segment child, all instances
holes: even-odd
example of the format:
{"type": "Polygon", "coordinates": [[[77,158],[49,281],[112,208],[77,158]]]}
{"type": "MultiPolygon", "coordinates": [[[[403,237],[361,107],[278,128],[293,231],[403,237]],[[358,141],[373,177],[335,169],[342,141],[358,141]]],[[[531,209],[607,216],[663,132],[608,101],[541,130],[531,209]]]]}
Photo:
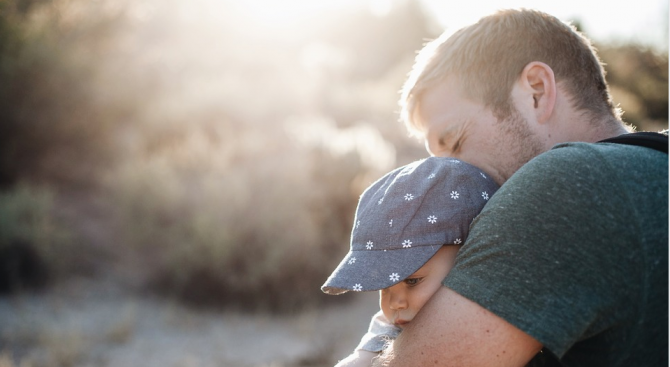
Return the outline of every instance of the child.
{"type": "Polygon", "coordinates": [[[383,349],[386,342],[397,337],[404,325],[410,322],[425,303],[440,287],[442,281],[452,267],[457,251],[467,235],[471,223],[498,187],[496,183],[478,168],[461,161],[450,158],[431,157],[399,168],[387,174],[364,191],[359,202],[352,231],[350,250],[322,287],[323,292],[336,295],[349,291],[371,291],[380,290],[380,310],[373,319],[367,332],[353,354],[338,363],[336,367],[353,366],[370,366],[373,358],[383,349]]]}

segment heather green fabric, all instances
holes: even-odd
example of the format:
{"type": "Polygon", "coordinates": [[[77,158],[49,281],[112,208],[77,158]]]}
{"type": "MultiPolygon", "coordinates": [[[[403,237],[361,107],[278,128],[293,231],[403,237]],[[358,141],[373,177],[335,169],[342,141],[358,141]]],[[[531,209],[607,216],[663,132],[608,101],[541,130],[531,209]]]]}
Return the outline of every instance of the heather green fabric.
{"type": "Polygon", "coordinates": [[[651,149],[613,144],[564,143],[532,160],[511,177],[491,199],[479,217],[474,221],[468,238],[458,255],[455,266],[444,281],[444,285],[496,314],[538,340],[567,366],[636,366],[668,366],[668,155],[651,149]]]}

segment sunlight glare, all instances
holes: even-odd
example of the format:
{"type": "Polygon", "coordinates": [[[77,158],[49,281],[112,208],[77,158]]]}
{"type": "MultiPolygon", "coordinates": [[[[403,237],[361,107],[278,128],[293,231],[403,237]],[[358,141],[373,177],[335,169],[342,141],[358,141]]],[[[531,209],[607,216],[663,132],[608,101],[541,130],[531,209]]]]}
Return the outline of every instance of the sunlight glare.
{"type": "Polygon", "coordinates": [[[362,165],[379,173],[384,172],[392,168],[396,163],[396,151],[393,144],[384,139],[377,128],[362,120],[354,126],[346,128],[338,128],[332,119],[316,116],[293,116],[287,119],[284,126],[288,134],[299,144],[324,148],[334,156],[340,157],[352,153],[360,157],[362,165]]]}
{"type": "Polygon", "coordinates": [[[327,14],[330,11],[336,10],[351,6],[357,2],[353,0],[289,0],[277,1],[269,0],[249,0],[239,3],[245,12],[247,12],[261,22],[266,24],[287,26],[294,22],[304,20],[314,16],[319,16],[327,14]]]}
{"type": "Polygon", "coordinates": [[[623,42],[632,40],[667,50],[668,44],[667,34],[668,24],[668,0],[645,0],[641,2],[619,2],[615,5],[609,0],[595,0],[589,1],[573,0],[540,2],[533,0],[486,0],[478,1],[476,5],[453,7],[453,3],[441,0],[422,0],[421,2],[429,13],[433,14],[438,21],[447,31],[452,32],[477,21],[482,17],[501,9],[514,8],[529,8],[547,12],[566,22],[579,21],[587,35],[594,40],[603,41],[618,41],[623,42]]]}
{"type": "Polygon", "coordinates": [[[372,15],[379,17],[383,17],[389,14],[391,10],[393,5],[391,0],[370,0],[369,9],[372,15]]]}

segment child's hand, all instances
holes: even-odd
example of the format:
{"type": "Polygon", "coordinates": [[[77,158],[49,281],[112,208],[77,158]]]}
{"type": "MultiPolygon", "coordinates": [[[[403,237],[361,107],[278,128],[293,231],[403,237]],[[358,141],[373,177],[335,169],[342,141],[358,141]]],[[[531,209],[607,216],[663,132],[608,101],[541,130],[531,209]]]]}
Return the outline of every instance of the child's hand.
{"type": "Polygon", "coordinates": [[[357,350],[344,359],[338,362],[335,367],[371,367],[372,363],[372,359],[376,357],[378,353],[361,350],[357,350]]]}

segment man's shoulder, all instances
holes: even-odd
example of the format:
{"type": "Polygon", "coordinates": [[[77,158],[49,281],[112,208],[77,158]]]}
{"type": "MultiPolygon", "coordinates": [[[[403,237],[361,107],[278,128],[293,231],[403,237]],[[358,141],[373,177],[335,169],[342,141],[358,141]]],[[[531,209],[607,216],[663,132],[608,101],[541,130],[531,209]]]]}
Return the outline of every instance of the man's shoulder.
{"type": "Polygon", "coordinates": [[[571,142],[558,144],[548,151],[539,156],[554,156],[561,157],[561,155],[565,155],[574,159],[583,159],[595,155],[605,158],[624,159],[636,159],[639,157],[657,158],[667,160],[668,154],[639,142],[627,143],[616,142],[612,140],[594,143],[580,142],[571,142]]]}
{"type": "Polygon", "coordinates": [[[611,175],[619,175],[623,172],[643,171],[647,174],[655,174],[661,176],[667,176],[668,168],[668,154],[644,147],[614,143],[597,143],[571,142],[558,144],[548,151],[537,156],[522,167],[510,179],[511,183],[531,183],[528,177],[550,177],[554,174],[559,175],[569,175],[586,174],[586,177],[595,177],[611,175]]]}
{"type": "Polygon", "coordinates": [[[567,161],[571,162],[578,161],[586,161],[594,159],[617,160],[636,160],[645,157],[648,159],[654,159],[667,160],[667,155],[659,151],[650,148],[639,146],[616,143],[597,143],[575,142],[563,143],[555,145],[552,149],[537,156],[534,160],[567,161]]]}
{"type": "MultiPolygon", "coordinates": [[[[573,200],[582,200],[577,205],[589,205],[593,201],[606,201],[615,198],[623,199],[633,196],[653,193],[653,197],[662,199],[663,194],[667,197],[668,175],[668,155],[648,148],[610,143],[584,143],[579,142],[560,144],[531,160],[517,171],[500,189],[492,198],[487,207],[492,210],[496,205],[510,208],[542,201],[538,198],[549,195],[555,198],[562,197],[569,197],[573,200]]],[[[559,208],[563,206],[562,201],[548,203],[559,208]]]]}

